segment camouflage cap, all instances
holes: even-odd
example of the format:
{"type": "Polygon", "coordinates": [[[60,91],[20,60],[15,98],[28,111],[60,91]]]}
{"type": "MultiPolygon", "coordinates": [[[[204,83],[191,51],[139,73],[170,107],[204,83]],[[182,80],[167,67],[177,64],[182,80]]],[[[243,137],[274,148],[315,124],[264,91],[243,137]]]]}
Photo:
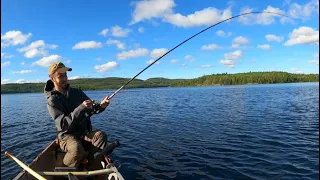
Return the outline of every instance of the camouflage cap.
{"type": "Polygon", "coordinates": [[[72,71],[72,68],[66,67],[65,66],[63,63],[59,62],[52,64],[49,69],[48,71],[48,75],[50,76],[54,74],[56,72],[63,73],[67,71],[72,71]]]}

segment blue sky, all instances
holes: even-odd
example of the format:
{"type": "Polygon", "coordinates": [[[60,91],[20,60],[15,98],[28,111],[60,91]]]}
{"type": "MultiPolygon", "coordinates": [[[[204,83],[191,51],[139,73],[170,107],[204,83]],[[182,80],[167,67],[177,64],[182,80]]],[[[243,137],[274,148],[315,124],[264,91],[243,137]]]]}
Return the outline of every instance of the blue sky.
{"type": "Polygon", "coordinates": [[[60,0],[50,1],[35,0],[31,1],[9,0],[2,0],[1,5],[1,83],[45,82],[48,78],[47,72],[49,65],[60,60],[67,66],[72,67],[73,71],[68,73],[69,79],[88,77],[132,77],[154,60],[190,36],[213,24],[230,17],[244,12],[259,11],[276,12],[286,14],[290,18],[285,18],[268,14],[260,14],[244,16],[221,24],[201,34],[173,51],[140,75],[138,79],[145,79],[153,77],[179,78],[193,78],[208,74],[220,73],[224,72],[233,73],[253,71],[283,71],[295,73],[319,73],[319,1],[315,0],[297,1],[287,0],[281,1],[277,0],[263,1],[250,0],[242,1],[214,1],[202,0],[198,1],[184,0],[102,1],[104,0],[88,1],[82,0],[69,2],[60,0]]]}

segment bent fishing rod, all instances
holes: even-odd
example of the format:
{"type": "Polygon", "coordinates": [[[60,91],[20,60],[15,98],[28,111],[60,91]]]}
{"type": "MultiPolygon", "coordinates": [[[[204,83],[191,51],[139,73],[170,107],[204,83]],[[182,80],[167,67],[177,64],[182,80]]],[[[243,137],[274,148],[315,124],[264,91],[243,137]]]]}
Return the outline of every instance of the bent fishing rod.
{"type": "Polygon", "coordinates": [[[154,64],[168,54],[183,44],[200,34],[206,31],[211,28],[216,26],[222,23],[227,21],[238,17],[247,15],[252,14],[273,14],[289,18],[286,15],[274,12],[247,12],[249,13],[244,13],[228,18],[210,26],[197,33],[190,37],[185,40],[171,49],[167,52],[161,56],[156,60],[150,64],[145,68],[142,70],[128,81],[117,90],[110,96],[108,98],[109,101],[112,98],[118,93],[127,85],[143,72],[154,64]]]}

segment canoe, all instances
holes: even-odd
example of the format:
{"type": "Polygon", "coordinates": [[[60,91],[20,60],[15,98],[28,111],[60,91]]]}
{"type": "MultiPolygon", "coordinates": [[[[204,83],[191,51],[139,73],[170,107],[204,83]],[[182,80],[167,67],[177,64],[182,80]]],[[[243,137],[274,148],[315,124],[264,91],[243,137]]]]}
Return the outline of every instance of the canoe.
{"type": "MultiPolygon", "coordinates": [[[[57,140],[55,140],[35,158],[30,165],[20,172],[13,180],[34,180],[38,179],[33,176],[35,175],[30,174],[28,170],[29,168],[37,174],[48,180],[62,180],[66,179],[66,180],[70,179],[75,180],[80,179],[78,180],[87,179],[93,179],[112,180],[110,179],[119,180],[124,180],[122,176],[114,164],[111,158],[108,153],[105,157],[107,164],[102,164],[98,165],[96,169],[90,171],[84,170],[81,171],[74,168],[70,168],[66,167],[63,163],[63,158],[66,153],[62,152],[58,146],[57,140]]],[[[117,147],[115,143],[113,143],[108,146],[107,152],[111,153],[115,147],[117,147]]],[[[15,161],[18,163],[19,159],[15,161]]]]}

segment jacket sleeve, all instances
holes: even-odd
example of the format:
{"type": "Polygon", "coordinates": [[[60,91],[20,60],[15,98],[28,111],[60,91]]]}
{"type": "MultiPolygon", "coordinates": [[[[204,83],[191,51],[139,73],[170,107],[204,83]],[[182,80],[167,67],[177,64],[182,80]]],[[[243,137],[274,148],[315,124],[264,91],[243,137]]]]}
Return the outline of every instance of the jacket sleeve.
{"type": "Polygon", "coordinates": [[[59,104],[51,100],[49,100],[47,106],[49,113],[54,120],[58,131],[72,131],[72,129],[76,124],[80,124],[83,119],[84,115],[87,110],[86,106],[81,103],[78,107],[74,109],[74,111],[69,114],[65,114],[59,104]]]}

